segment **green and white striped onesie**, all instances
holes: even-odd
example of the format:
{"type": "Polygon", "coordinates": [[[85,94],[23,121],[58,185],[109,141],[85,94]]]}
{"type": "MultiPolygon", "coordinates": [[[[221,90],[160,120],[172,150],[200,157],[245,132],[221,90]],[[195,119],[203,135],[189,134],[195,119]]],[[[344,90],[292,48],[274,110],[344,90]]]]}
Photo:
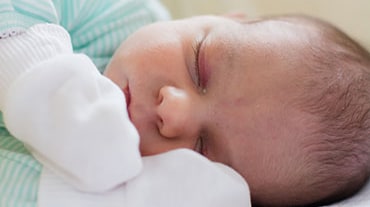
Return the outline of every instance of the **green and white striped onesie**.
{"type": "MultiPolygon", "coordinates": [[[[109,61],[115,50],[127,36],[142,26],[158,20],[169,19],[168,14],[160,4],[154,0],[82,0],[0,0],[0,34],[7,35],[6,32],[13,31],[22,31],[37,23],[53,23],[61,25],[68,31],[71,37],[73,45],[73,50],[78,53],[84,53],[88,55],[102,72],[109,61]]],[[[37,206],[37,202],[38,184],[42,168],[41,164],[34,159],[21,142],[12,137],[5,127],[0,112],[0,207],[33,207],[37,206]]]]}
{"type": "Polygon", "coordinates": [[[27,28],[38,23],[54,23],[63,26],[70,34],[72,41],[74,52],[87,54],[93,61],[100,71],[103,71],[115,50],[120,44],[129,35],[142,26],[160,20],[165,20],[169,19],[168,13],[157,0],[57,0],[0,0],[0,34],[10,28],[27,28]]]}
{"type": "Polygon", "coordinates": [[[0,206],[5,207],[32,207],[36,205],[38,185],[38,181],[40,176],[42,166],[34,159],[21,142],[12,137],[6,129],[2,120],[2,116],[0,113],[0,206]]]}

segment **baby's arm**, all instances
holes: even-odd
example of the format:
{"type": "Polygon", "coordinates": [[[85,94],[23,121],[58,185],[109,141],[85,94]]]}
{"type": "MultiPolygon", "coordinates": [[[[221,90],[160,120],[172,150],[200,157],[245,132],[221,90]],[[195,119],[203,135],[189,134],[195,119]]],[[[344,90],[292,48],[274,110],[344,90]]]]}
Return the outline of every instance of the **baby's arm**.
{"type": "Polygon", "coordinates": [[[79,189],[92,192],[100,192],[113,188],[138,174],[142,166],[142,162],[138,148],[139,139],[137,131],[129,120],[126,109],[124,96],[119,88],[108,79],[101,75],[87,56],[80,54],[73,54],[70,40],[66,31],[57,25],[44,24],[31,27],[26,33],[13,37],[0,40],[0,110],[3,111],[4,121],[9,131],[17,138],[24,142],[33,155],[45,166],[79,189]]]}

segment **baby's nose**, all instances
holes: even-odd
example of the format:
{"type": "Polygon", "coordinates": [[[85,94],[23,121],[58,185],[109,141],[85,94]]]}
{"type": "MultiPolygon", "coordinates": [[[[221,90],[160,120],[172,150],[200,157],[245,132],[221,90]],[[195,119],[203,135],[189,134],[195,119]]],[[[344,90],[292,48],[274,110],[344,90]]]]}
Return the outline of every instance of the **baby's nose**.
{"type": "Polygon", "coordinates": [[[191,120],[191,100],[189,94],[186,93],[186,91],[172,86],[165,86],[160,89],[159,96],[159,104],[157,110],[158,116],[159,118],[158,123],[158,127],[161,135],[167,138],[172,138],[179,137],[185,133],[190,133],[189,129],[192,125],[191,120]]]}

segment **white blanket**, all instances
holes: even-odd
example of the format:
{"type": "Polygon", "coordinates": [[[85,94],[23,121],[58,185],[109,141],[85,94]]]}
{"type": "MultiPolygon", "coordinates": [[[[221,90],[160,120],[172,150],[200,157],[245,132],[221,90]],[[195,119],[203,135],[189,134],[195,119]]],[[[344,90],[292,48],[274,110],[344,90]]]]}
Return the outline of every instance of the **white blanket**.
{"type": "Polygon", "coordinates": [[[328,207],[370,207],[370,179],[367,183],[358,193],[351,197],[347,199],[337,203],[327,206],[328,207]]]}
{"type": "Polygon", "coordinates": [[[144,158],[144,167],[142,173],[137,177],[116,189],[107,193],[101,194],[83,193],[76,190],[65,183],[51,172],[46,169],[43,172],[40,189],[39,206],[46,207],[110,207],[224,207],[228,206],[239,207],[250,207],[250,195],[248,187],[243,178],[232,169],[222,164],[212,162],[196,153],[189,150],[181,149],[172,151],[166,153],[144,158]],[[108,205],[110,199],[118,202],[108,205]],[[46,188],[47,192],[42,192],[46,188]]]}

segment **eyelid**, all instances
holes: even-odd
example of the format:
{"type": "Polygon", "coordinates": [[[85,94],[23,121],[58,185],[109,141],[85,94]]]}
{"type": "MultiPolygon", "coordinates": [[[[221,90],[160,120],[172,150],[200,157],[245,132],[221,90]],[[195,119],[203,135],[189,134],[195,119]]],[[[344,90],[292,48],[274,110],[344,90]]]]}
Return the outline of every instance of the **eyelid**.
{"type": "Polygon", "coordinates": [[[194,151],[199,152],[197,153],[202,154],[203,142],[203,138],[201,137],[199,137],[196,142],[194,147],[194,151]]]}
{"type": "Polygon", "coordinates": [[[202,41],[200,38],[196,38],[195,41],[196,42],[192,45],[193,53],[193,65],[191,67],[191,72],[193,80],[197,86],[200,86],[199,69],[199,54],[202,41]]]}
{"type": "Polygon", "coordinates": [[[207,149],[205,141],[205,137],[201,134],[200,135],[196,142],[194,147],[194,151],[198,152],[200,154],[205,156],[206,154],[206,149],[207,149]]]}
{"type": "Polygon", "coordinates": [[[199,136],[195,144],[194,149],[197,152],[204,156],[207,156],[208,154],[209,137],[207,132],[205,131],[207,130],[201,130],[203,131],[199,132],[199,136]]]}
{"type": "Polygon", "coordinates": [[[195,43],[193,46],[194,58],[194,62],[193,66],[192,71],[193,72],[192,77],[195,83],[200,90],[202,90],[202,93],[205,93],[206,89],[206,83],[207,77],[203,77],[208,73],[204,72],[205,68],[204,59],[204,48],[203,44],[206,38],[206,35],[202,35],[201,37],[197,38],[195,43]]]}

